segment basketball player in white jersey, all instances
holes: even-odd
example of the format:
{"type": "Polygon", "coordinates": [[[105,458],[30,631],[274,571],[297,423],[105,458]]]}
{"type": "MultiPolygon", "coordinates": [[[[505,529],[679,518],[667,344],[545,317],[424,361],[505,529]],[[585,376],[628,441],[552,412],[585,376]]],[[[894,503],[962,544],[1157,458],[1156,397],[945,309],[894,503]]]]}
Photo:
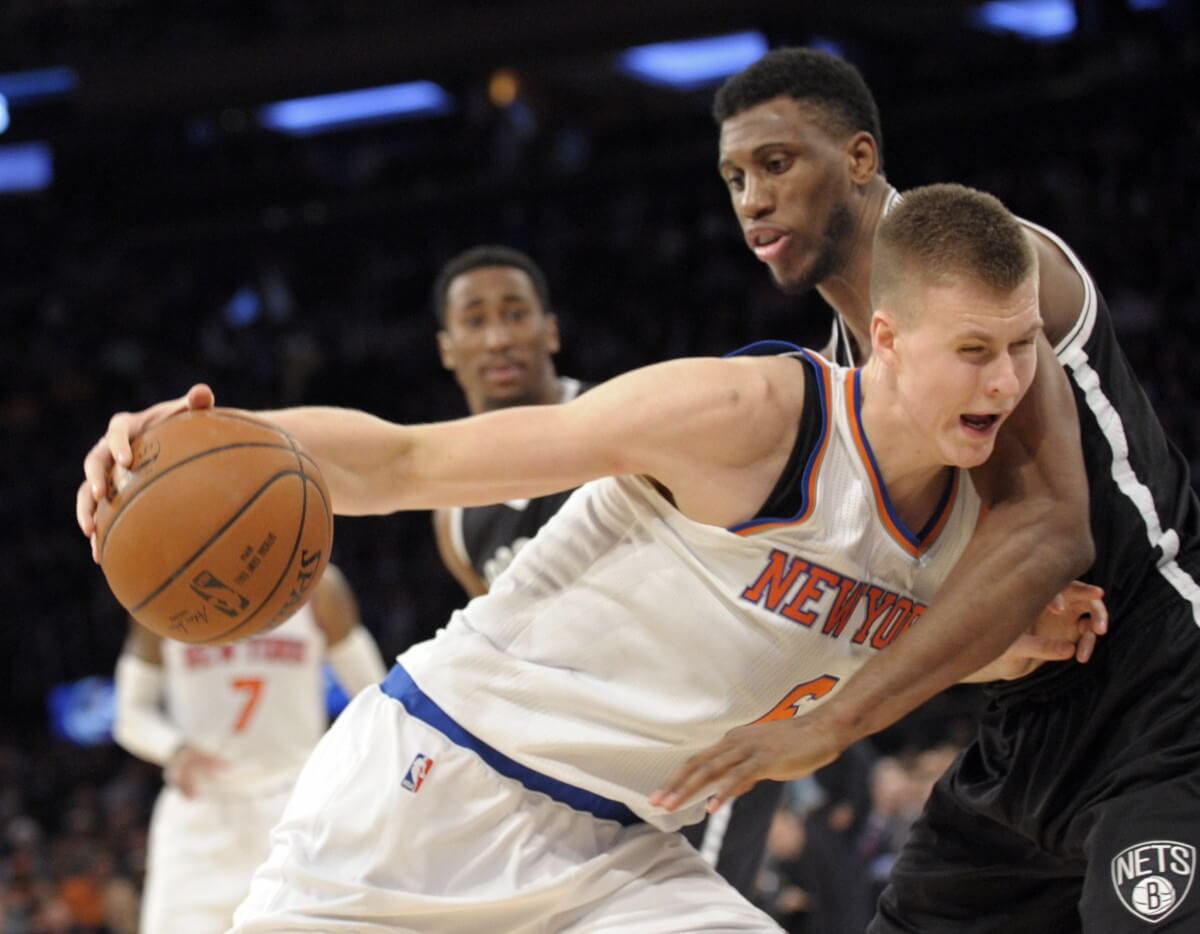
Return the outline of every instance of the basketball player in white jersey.
{"type": "MultiPolygon", "coordinates": [[[[503,246],[478,246],[453,257],[439,271],[433,287],[432,303],[439,326],[438,346],[443,365],[454,374],[472,414],[518,405],[567,403],[588,387],[577,380],[556,375],[553,357],[561,345],[556,315],[551,312],[549,285],[540,267],[527,255],[503,246]]],[[[470,597],[481,595],[566,500],[570,490],[545,496],[482,506],[435,510],[434,519],[436,542],[444,563],[470,597]]],[[[762,782],[723,811],[684,829],[685,835],[711,865],[747,898],[754,899],[771,820],[783,794],[780,783],[762,782]]]]}
{"type": "MultiPolygon", "coordinates": [[[[405,651],[379,690],[363,691],[311,756],[235,922],[235,932],[778,931],[670,830],[704,815],[706,788],[672,811],[650,801],[651,794],[687,757],[739,724],[794,716],[818,709],[856,669],[920,622],[936,589],[963,553],[1000,477],[983,470],[1002,424],[1011,418],[1038,370],[1067,405],[1065,378],[1057,366],[1040,367],[1036,260],[1018,225],[995,199],[962,189],[939,189],[911,198],[884,223],[876,258],[894,271],[878,277],[872,360],[859,371],[835,366],[812,354],[673,361],[624,375],[564,405],[512,408],[450,423],[401,427],[358,412],[313,407],[269,413],[320,462],[339,514],[368,514],[533,496],[584,484],[487,593],[456,614],[436,638],[405,651]]],[[[91,511],[112,461],[129,462],[129,438],[177,410],[213,403],[206,386],[183,398],[115,419],[89,455],[77,501],[81,529],[92,533],[91,511]]]]}
{"type": "Polygon", "coordinates": [[[351,696],[384,676],[383,662],[372,637],[360,623],[355,598],[338,568],[329,566],[309,603],[281,626],[238,643],[224,646],[190,645],[163,639],[131,621],[128,640],[117,665],[114,737],[128,752],[164,768],[165,785],[156,803],[150,825],[140,927],[143,934],[210,934],[227,929],[236,907],[248,891],[251,875],[269,851],[269,831],[278,819],[301,767],[327,726],[322,661],[328,659],[340,685],[351,696]]]}

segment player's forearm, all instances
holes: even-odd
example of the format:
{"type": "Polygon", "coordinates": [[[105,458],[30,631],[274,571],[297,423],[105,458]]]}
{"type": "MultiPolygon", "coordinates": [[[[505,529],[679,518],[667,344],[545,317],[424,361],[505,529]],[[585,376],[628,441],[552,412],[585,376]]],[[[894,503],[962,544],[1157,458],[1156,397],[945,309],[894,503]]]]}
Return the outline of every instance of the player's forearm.
{"type": "Polygon", "coordinates": [[[118,660],[115,681],[115,704],[113,734],[114,740],[127,751],[144,760],[163,767],[184,742],[182,734],[159,709],[163,679],[162,667],[124,653],[118,660]]]}
{"type": "Polygon", "coordinates": [[[982,521],[972,542],[919,622],[861,669],[819,712],[833,721],[838,732],[849,743],[887,727],[942,690],[970,676],[997,658],[1021,633],[1058,592],[1091,565],[1092,552],[1086,524],[1081,528],[1073,504],[1035,500],[998,507],[982,521]]]}
{"type": "Polygon", "coordinates": [[[277,425],[293,437],[318,464],[329,488],[335,513],[345,515],[387,514],[406,507],[400,492],[413,486],[402,482],[410,445],[402,427],[358,410],[313,406],[256,413],[277,425]]]}
{"type": "Polygon", "coordinates": [[[506,409],[460,420],[411,426],[397,425],[358,410],[324,407],[303,407],[259,413],[293,436],[319,465],[331,492],[334,513],[346,515],[380,515],[402,510],[481,505],[560,492],[610,472],[601,446],[586,444],[562,430],[560,405],[506,409]]]}

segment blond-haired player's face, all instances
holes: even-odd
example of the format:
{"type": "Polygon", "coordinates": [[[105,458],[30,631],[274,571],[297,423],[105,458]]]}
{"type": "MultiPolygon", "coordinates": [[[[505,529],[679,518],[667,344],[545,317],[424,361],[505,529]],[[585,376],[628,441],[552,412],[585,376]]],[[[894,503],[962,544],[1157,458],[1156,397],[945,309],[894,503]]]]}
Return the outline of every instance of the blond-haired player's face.
{"type": "Polygon", "coordinates": [[[1028,390],[1036,373],[1037,343],[1042,325],[1038,303],[1037,280],[1034,275],[1008,295],[997,292],[977,282],[963,278],[940,282],[920,281],[901,286],[902,300],[912,303],[908,314],[902,314],[895,341],[896,377],[901,402],[917,436],[939,462],[969,468],[983,464],[991,454],[998,431],[1028,390]]]}

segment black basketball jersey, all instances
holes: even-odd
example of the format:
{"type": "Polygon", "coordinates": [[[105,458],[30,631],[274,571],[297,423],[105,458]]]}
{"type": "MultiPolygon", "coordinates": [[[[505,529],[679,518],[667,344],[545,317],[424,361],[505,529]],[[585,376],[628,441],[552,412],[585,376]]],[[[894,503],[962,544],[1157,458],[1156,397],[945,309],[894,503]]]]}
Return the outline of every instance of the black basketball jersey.
{"type": "MultiPolygon", "coordinates": [[[[1119,651],[1122,630],[1154,625],[1157,616],[1169,607],[1184,608],[1200,626],[1200,504],[1192,489],[1188,462],[1168,438],[1119,344],[1107,306],[1086,269],[1059,237],[1035,225],[1027,224],[1057,244],[1075,266],[1085,285],[1085,306],[1071,331],[1054,349],[1069,376],[1079,413],[1084,458],[1090,486],[1090,520],[1096,548],[1096,560],[1084,579],[1104,588],[1110,619],[1110,635],[1098,642],[1097,653],[1119,651]]],[[[1043,687],[1088,667],[1069,662],[1044,666],[1031,677],[1013,684],[1009,690],[1020,691],[1031,684],[1043,687]]]]}
{"type": "MultiPolygon", "coordinates": [[[[450,530],[452,545],[459,558],[470,565],[489,588],[495,579],[511,562],[514,556],[558,510],[572,491],[528,500],[515,500],[500,504],[479,507],[457,508],[450,511],[450,530]]],[[[569,401],[590,387],[575,379],[561,378],[562,402],[569,401]]]]}
{"type": "MultiPolygon", "coordinates": [[[[1079,413],[1083,452],[1090,488],[1090,521],[1096,548],[1096,560],[1084,579],[1103,588],[1110,617],[1110,634],[1097,642],[1096,659],[1120,646],[1122,629],[1154,624],[1156,614],[1170,606],[1190,606],[1190,613],[1200,626],[1200,505],[1191,487],[1189,465],[1179,450],[1166,438],[1160,422],[1119,345],[1108,308],[1086,268],[1060,238],[1035,224],[1021,222],[1054,242],[1072,262],[1085,284],[1084,306],[1071,331],[1054,349],[1069,377],[1079,413]]],[[[1031,691],[1056,691],[1075,677],[1085,677],[1089,667],[1063,662],[1047,664],[1025,679],[992,686],[990,690],[1007,697],[1031,691]]],[[[842,330],[834,328],[834,348],[839,359],[846,353],[842,330]]]]}

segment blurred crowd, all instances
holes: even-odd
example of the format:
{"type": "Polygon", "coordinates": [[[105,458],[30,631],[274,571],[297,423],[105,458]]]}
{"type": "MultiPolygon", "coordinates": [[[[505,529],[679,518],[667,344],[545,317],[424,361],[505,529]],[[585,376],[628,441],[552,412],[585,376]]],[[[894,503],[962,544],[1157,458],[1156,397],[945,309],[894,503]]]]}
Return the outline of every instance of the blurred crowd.
{"type": "Polygon", "coordinates": [[[157,772],[111,746],[87,749],[43,742],[15,742],[12,736],[0,736],[0,931],[4,934],[136,934],[149,805],[159,782],[157,772]]]}
{"type": "Polygon", "coordinates": [[[899,755],[880,755],[873,745],[862,743],[850,748],[837,762],[802,781],[789,783],[782,805],[776,812],[767,841],[768,853],[759,881],[761,906],[775,917],[790,934],[862,934],[873,915],[876,899],[884,888],[891,867],[934,783],[957,754],[959,747],[949,740],[927,748],[907,750],[899,755]]]}

